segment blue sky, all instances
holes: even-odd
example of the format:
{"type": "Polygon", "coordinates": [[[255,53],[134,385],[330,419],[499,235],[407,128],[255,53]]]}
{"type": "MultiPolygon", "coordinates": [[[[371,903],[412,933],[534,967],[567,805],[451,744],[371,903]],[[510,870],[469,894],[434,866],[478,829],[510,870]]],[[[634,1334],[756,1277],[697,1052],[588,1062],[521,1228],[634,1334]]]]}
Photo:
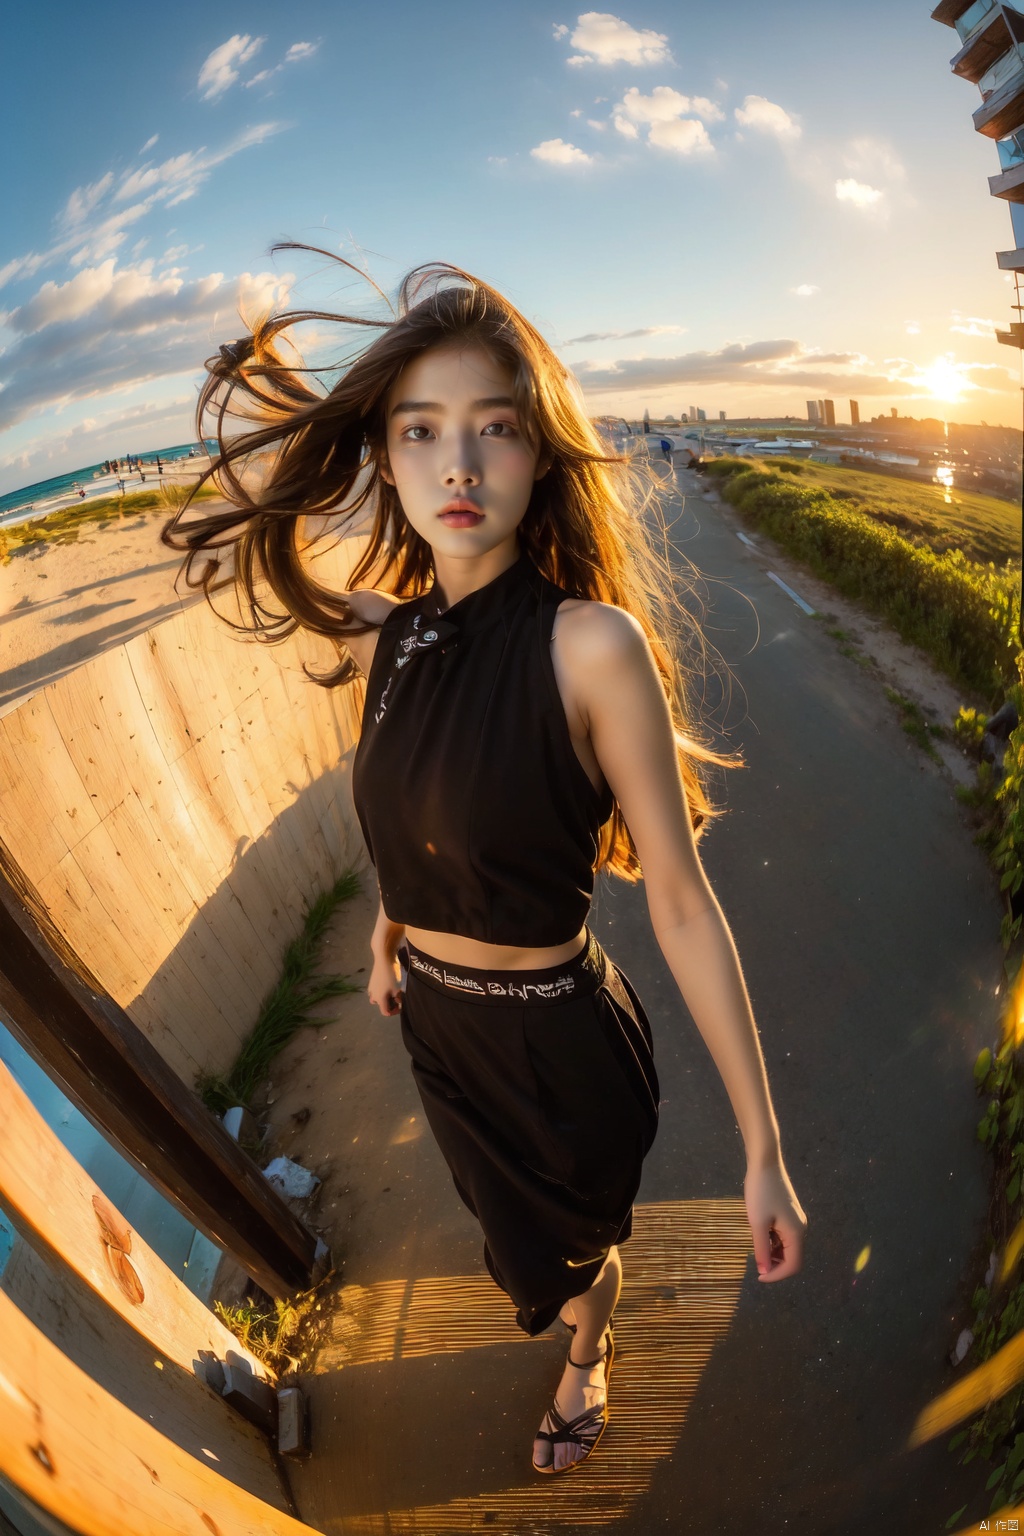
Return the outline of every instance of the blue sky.
{"type": "Polygon", "coordinates": [[[807,397],[859,398],[863,417],[882,411],[1017,424],[1020,412],[1018,356],[994,342],[990,323],[1009,321],[1012,293],[992,254],[1013,244],[1007,211],[987,194],[996,152],[971,126],[978,90],[948,72],[957,37],[913,0],[810,0],[653,3],[583,14],[532,0],[366,6],[318,3],[76,7],[42,1],[7,20],[9,68],[0,113],[18,158],[6,167],[0,271],[0,492],[109,456],[188,439],[202,360],[239,332],[238,303],[352,306],[361,296],[315,263],[267,251],[282,236],[327,246],[364,264],[388,291],[418,261],[449,259],[504,289],[576,369],[592,411],[755,414],[802,413],[807,397]]]}

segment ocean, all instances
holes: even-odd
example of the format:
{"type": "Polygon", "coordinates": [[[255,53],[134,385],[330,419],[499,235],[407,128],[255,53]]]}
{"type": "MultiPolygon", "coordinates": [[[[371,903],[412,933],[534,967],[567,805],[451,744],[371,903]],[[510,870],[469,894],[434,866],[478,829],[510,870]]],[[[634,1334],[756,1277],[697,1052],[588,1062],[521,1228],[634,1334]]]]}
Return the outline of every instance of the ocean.
{"type": "MultiPolygon", "coordinates": [[[[72,500],[79,488],[85,491],[85,500],[117,491],[113,477],[105,472],[102,463],[82,467],[71,473],[55,477],[0,496],[0,525],[41,517],[72,500]]],[[[203,455],[203,446],[197,441],[168,447],[162,447],[131,456],[144,460],[147,489],[159,479],[154,465],[157,455],[165,463],[188,458],[190,454],[203,455]]],[[[138,472],[123,470],[122,474],[127,492],[143,489],[138,472]]],[[[216,450],[216,442],[207,439],[207,448],[216,450]]]]}

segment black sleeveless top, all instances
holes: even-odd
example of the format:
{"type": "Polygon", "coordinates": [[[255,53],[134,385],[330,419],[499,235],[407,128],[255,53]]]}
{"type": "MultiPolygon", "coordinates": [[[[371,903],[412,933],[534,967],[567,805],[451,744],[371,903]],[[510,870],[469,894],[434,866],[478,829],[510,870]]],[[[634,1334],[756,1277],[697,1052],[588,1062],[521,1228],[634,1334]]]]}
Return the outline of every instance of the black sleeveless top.
{"type": "Polygon", "coordinates": [[[507,571],[440,614],[437,589],[394,608],[382,625],[371,669],[352,776],[355,807],[389,918],[396,923],[502,945],[535,948],[564,944],[581,930],[590,906],[600,831],[615,804],[607,787],[599,795],[576,755],[551,661],[550,642],[557,605],[569,595],[542,576],[524,554],[507,571]]]}

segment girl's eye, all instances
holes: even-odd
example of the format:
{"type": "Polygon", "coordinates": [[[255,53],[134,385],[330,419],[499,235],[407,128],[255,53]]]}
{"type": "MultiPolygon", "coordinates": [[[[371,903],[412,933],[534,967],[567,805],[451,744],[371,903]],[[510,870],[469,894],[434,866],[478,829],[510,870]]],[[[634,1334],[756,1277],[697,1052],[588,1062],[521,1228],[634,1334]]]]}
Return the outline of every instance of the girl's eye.
{"type": "Polygon", "coordinates": [[[421,425],[414,425],[406,429],[403,435],[413,441],[419,442],[426,440],[422,437],[412,435],[422,433],[429,435],[430,429],[421,425]]]}
{"type": "Polygon", "coordinates": [[[485,427],[484,432],[489,433],[495,436],[504,436],[514,434],[515,428],[513,424],[506,422],[494,422],[485,427]]]}

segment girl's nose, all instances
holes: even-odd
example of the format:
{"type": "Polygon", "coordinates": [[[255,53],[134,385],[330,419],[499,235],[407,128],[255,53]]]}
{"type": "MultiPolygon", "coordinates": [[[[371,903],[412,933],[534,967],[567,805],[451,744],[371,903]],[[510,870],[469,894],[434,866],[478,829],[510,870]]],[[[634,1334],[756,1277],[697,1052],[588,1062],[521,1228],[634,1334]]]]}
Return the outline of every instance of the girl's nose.
{"type": "Polygon", "coordinates": [[[452,443],[447,460],[447,466],[444,476],[444,483],[450,487],[459,487],[478,484],[480,479],[479,459],[470,443],[463,438],[459,438],[452,443]]]}

